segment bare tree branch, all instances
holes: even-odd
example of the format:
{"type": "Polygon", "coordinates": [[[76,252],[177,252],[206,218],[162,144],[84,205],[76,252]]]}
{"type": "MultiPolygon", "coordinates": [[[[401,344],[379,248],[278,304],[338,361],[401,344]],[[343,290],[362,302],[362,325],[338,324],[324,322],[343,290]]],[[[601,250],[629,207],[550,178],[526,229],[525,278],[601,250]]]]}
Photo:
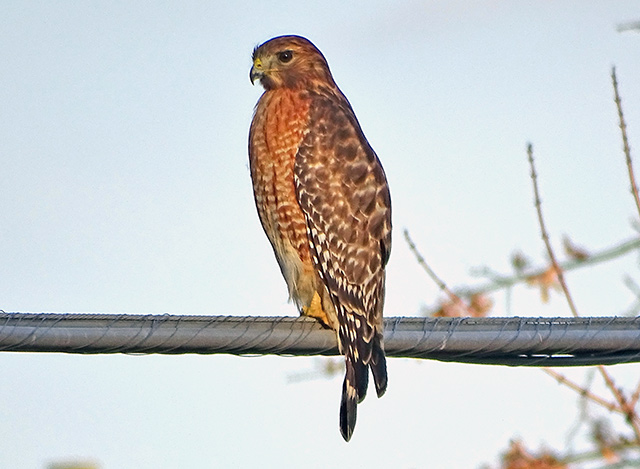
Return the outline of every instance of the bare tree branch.
{"type": "Polygon", "coordinates": [[[622,413],[621,409],[614,403],[608,401],[593,393],[587,389],[569,379],[563,375],[550,368],[541,368],[545,373],[556,379],[559,384],[562,384],[577,392],[581,396],[593,402],[594,402],[610,411],[615,412],[622,413]]]}
{"type": "Polygon", "coordinates": [[[534,202],[538,217],[542,238],[544,242],[550,259],[558,277],[558,280],[561,286],[570,309],[574,317],[578,317],[579,315],[571,295],[565,282],[563,272],[558,263],[549,239],[542,213],[540,196],[537,181],[537,175],[534,164],[532,144],[530,142],[527,147],[527,152],[531,170],[531,176],[534,192],[534,202]]]}
{"type": "MultiPolygon", "coordinates": [[[[472,275],[489,277],[490,281],[484,284],[474,287],[470,287],[456,288],[456,294],[463,296],[470,296],[479,293],[487,293],[511,287],[517,284],[525,282],[532,277],[538,276],[548,270],[548,266],[543,266],[513,275],[504,275],[496,272],[486,267],[473,268],[471,272],[472,275]]],[[[615,245],[593,254],[584,260],[571,259],[559,264],[562,271],[569,271],[602,263],[639,249],[640,247],[640,239],[634,238],[615,245]]]]}
{"type": "Polygon", "coordinates": [[[605,367],[600,365],[598,368],[604,379],[607,386],[614,396],[618,404],[619,409],[625,416],[628,423],[634,432],[636,443],[640,445],[640,422],[634,407],[631,405],[631,401],[626,398],[624,391],[616,386],[611,376],[608,372],[605,367]]]}
{"type": "Polygon", "coordinates": [[[405,239],[411,251],[414,255],[418,263],[425,271],[430,278],[434,281],[441,291],[442,291],[454,302],[463,302],[451,289],[450,290],[444,281],[440,279],[434,271],[430,267],[424,258],[418,250],[415,244],[411,238],[407,229],[404,229],[404,235],[405,239]]]}
{"type": "Polygon", "coordinates": [[[640,398],[640,382],[639,382],[634,391],[631,397],[630,404],[631,406],[635,407],[638,402],[638,401],[640,398]]]}
{"type": "Polygon", "coordinates": [[[622,110],[621,99],[619,95],[617,78],[615,68],[613,66],[611,74],[615,98],[614,99],[616,104],[619,120],[619,126],[621,130],[623,145],[623,150],[625,155],[631,186],[631,191],[634,198],[638,213],[640,216],[640,199],[634,173],[630,148],[627,136],[626,128],[626,124],[622,110]]]}

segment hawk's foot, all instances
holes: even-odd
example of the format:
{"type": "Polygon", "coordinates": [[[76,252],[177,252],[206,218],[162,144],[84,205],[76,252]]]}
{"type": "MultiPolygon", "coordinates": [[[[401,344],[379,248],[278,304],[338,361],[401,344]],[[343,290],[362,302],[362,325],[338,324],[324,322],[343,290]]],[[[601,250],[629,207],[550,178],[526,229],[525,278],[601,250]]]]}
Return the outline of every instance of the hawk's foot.
{"type": "Polygon", "coordinates": [[[329,319],[325,311],[323,310],[321,300],[319,294],[315,292],[310,305],[302,307],[302,314],[317,319],[324,327],[331,328],[329,319]]]}

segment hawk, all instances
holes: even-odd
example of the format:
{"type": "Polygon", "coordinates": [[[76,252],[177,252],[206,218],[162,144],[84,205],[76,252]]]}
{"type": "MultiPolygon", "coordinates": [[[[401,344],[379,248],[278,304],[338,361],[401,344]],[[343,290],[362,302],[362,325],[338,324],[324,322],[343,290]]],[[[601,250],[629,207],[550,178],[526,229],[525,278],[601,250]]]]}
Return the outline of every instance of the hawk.
{"type": "Polygon", "coordinates": [[[254,49],[250,81],[259,80],[265,90],[255,108],[249,135],[249,159],[256,206],[264,230],[272,246],[290,296],[302,314],[313,317],[336,332],[340,351],[344,354],[346,366],[340,409],[340,430],[344,439],[349,442],[356,423],[357,405],[366,396],[370,367],[379,398],[387,388],[387,373],[383,342],[383,308],[385,289],[385,269],[391,250],[391,202],[386,176],[377,156],[365,137],[350,103],[335,83],[325,57],[309,40],[298,36],[282,36],[271,39],[254,49]]]}

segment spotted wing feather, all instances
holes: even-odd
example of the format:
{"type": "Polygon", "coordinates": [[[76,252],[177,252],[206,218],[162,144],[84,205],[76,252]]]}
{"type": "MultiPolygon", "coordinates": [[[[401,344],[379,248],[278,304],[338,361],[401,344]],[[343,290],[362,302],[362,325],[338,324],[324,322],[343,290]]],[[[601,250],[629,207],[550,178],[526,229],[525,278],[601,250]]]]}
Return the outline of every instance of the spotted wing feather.
{"type": "Polygon", "coordinates": [[[340,417],[341,430],[345,440],[349,439],[355,426],[357,405],[365,396],[368,384],[368,368],[371,367],[378,396],[385,392],[387,380],[386,366],[382,338],[382,314],[385,286],[385,267],[391,247],[391,214],[390,197],[385,174],[375,153],[367,141],[347,100],[342,96],[315,96],[310,109],[309,129],[298,150],[294,167],[294,177],[298,201],[305,216],[313,261],[321,278],[328,290],[338,316],[339,326],[338,335],[340,347],[345,356],[346,372],[343,388],[340,417]]]}

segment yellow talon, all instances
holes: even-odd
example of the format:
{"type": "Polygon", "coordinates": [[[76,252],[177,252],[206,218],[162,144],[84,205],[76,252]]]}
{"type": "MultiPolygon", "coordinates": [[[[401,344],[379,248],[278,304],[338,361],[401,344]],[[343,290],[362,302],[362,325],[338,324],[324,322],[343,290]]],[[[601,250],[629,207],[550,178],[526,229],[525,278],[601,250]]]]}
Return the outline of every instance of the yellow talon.
{"type": "Polygon", "coordinates": [[[315,292],[310,305],[305,307],[304,305],[302,308],[304,316],[305,315],[316,319],[320,321],[324,326],[331,327],[330,324],[329,319],[322,307],[321,298],[317,292],[315,292]]]}

